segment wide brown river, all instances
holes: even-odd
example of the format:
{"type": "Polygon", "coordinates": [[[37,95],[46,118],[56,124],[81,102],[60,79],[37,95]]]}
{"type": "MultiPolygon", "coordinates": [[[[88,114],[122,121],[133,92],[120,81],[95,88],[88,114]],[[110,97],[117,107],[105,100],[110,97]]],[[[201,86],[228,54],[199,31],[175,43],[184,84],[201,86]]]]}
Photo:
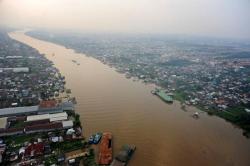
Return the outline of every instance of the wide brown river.
{"type": "Polygon", "coordinates": [[[190,107],[186,112],[181,109],[178,101],[171,105],[166,104],[150,93],[154,85],[146,85],[140,82],[135,82],[130,79],[126,79],[124,75],[118,73],[112,68],[103,64],[97,60],[82,54],[76,53],[72,50],[59,45],[33,38],[26,35],[21,31],[17,31],[9,34],[12,38],[28,45],[36,49],[50,59],[66,78],[66,86],[71,89],[73,94],[76,98],[78,103],[75,110],[80,114],[84,129],[84,135],[88,137],[91,133],[109,131],[113,133],[114,139],[114,153],[117,154],[118,149],[124,144],[135,144],[137,148],[136,152],[129,164],[131,166],[233,166],[250,166],[250,140],[242,136],[242,131],[222,119],[202,113],[198,121],[190,116],[197,110],[190,107]],[[79,62],[79,66],[72,62],[73,59],[79,62]]]}

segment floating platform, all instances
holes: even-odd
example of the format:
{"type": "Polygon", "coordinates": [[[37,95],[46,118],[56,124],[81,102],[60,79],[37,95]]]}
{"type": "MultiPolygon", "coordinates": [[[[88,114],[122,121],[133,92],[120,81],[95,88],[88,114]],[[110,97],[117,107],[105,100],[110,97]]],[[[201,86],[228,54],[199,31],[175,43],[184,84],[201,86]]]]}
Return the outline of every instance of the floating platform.
{"type": "Polygon", "coordinates": [[[155,90],[154,94],[161,98],[162,100],[168,103],[173,103],[173,97],[164,92],[164,90],[155,90]]]}

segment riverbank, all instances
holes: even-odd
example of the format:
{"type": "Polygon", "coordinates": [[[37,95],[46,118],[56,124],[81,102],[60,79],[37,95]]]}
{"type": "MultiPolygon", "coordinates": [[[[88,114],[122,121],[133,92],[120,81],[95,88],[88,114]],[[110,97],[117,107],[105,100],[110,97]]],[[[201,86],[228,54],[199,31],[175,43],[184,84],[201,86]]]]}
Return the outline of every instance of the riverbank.
{"type": "Polygon", "coordinates": [[[65,80],[63,76],[50,60],[33,48],[10,38],[6,31],[0,30],[0,81],[0,157],[0,165],[38,165],[42,164],[48,166],[55,164],[60,165],[68,163],[70,156],[66,159],[66,154],[71,153],[76,150],[80,150],[84,151],[81,161],[91,163],[95,162],[92,156],[94,155],[88,147],[82,132],[83,131],[80,119],[80,115],[74,111],[76,101],[74,97],[71,97],[70,90],[65,88],[65,80]]]}
{"type": "MultiPolygon", "coordinates": [[[[223,110],[210,109],[201,105],[195,104],[194,106],[200,110],[206,112],[208,115],[213,116],[217,116],[224,119],[229,122],[239,127],[243,130],[243,132],[242,134],[248,138],[250,138],[250,116],[249,112],[246,112],[246,108],[244,105],[230,108],[223,110]]],[[[186,105],[187,107],[192,104],[188,102],[188,105],[187,102],[187,94],[186,96],[183,92],[177,91],[175,92],[174,93],[174,99],[180,101],[181,103],[186,105]]]]}

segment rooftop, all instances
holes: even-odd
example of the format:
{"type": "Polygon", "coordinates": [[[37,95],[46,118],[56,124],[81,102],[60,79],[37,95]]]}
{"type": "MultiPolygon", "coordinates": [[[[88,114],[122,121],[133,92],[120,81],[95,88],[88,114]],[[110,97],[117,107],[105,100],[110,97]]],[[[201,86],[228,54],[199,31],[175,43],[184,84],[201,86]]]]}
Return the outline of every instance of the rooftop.
{"type": "Polygon", "coordinates": [[[43,100],[42,102],[41,100],[39,107],[42,108],[47,108],[56,107],[57,105],[57,101],[55,100],[43,100]]]}
{"type": "Polygon", "coordinates": [[[5,129],[7,124],[7,119],[9,118],[6,117],[2,117],[4,118],[0,118],[0,129],[5,129]]]}
{"type": "Polygon", "coordinates": [[[30,113],[38,111],[38,106],[28,106],[24,107],[16,107],[6,108],[0,109],[0,116],[12,115],[16,114],[14,115],[19,114],[30,113]]]}
{"type": "Polygon", "coordinates": [[[27,121],[35,121],[39,120],[50,119],[50,121],[55,121],[66,120],[68,116],[66,112],[61,112],[63,113],[48,114],[35,115],[27,116],[27,121]]]}

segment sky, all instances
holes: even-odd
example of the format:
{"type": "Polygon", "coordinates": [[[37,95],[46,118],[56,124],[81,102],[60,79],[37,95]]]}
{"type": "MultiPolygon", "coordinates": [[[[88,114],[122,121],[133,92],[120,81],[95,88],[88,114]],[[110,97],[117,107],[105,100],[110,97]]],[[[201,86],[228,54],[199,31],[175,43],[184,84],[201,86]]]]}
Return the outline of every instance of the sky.
{"type": "Polygon", "coordinates": [[[100,32],[123,33],[178,34],[196,35],[218,37],[241,38],[250,38],[250,0],[0,0],[0,24],[14,27],[41,28],[68,30],[86,32],[100,32]]]}

